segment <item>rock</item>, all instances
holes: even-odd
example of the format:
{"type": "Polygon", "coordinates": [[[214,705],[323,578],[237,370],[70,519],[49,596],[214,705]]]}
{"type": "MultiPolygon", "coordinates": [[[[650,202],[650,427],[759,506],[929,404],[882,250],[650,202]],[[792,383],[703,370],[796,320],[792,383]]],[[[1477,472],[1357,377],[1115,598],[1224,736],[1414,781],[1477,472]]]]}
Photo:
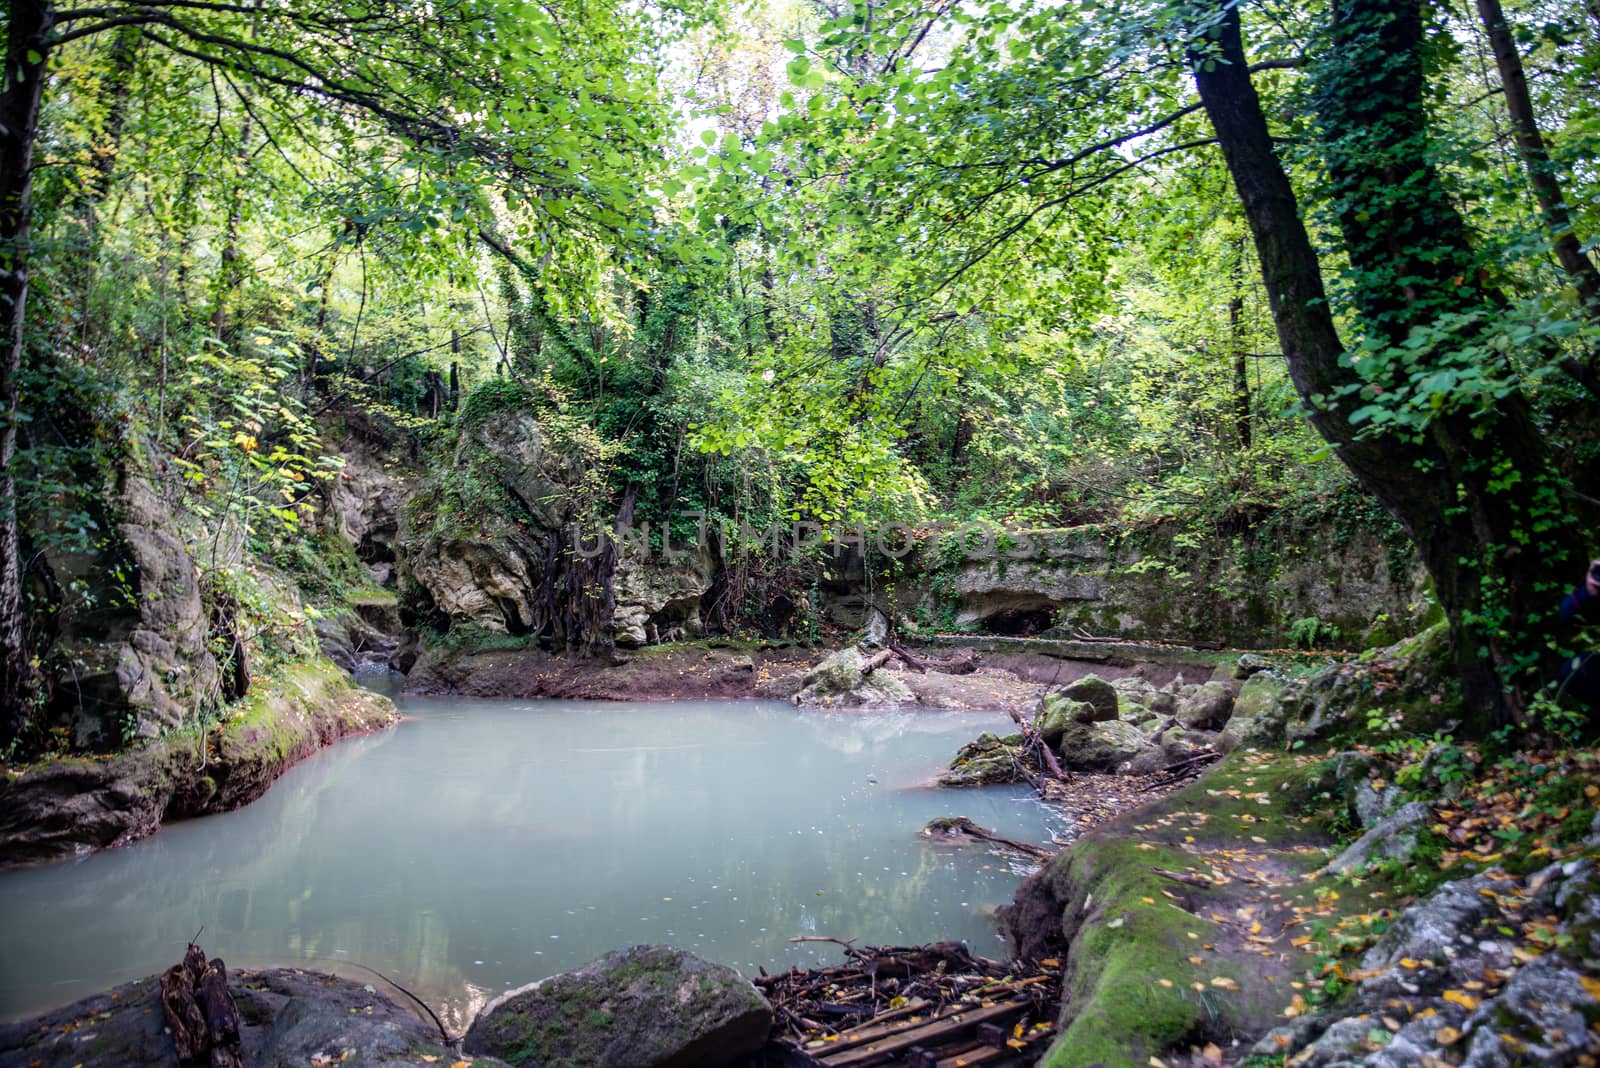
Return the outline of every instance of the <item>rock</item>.
{"type": "MultiPolygon", "coordinates": [[[[72,592],[85,609],[62,612],[51,624],[61,629],[42,667],[50,693],[48,718],[71,726],[77,748],[110,749],[195,721],[217,688],[220,669],[210,649],[210,615],[201,593],[196,562],[187,549],[173,513],[155,489],[161,460],[155,450],[136,440],[127,443],[126,457],[109,477],[95,470],[94,490],[82,504],[104,535],[88,546],[74,547],[68,539],[45,539],[39,559],[55,590],[72,592]]],[[[47,515],[30,517],[30,524],[67,523],[67,519],[47,515]]]]}
{"type": "Polygon", "coordinates": [[[1187,696],[1179,703],[1176,714],[1180,722],[1193,729],[1214,730],[1221,728],[1227,721],[1235,702],[1235,691],[1227,682],[1209,681],[1197,688],[1193,694],[1187,696]]]}
{"type": "Polygon", "coordinates": [[[804,676],[801,688],[792,699],[796,704],[821,707],[867,707],[914,704],[917,699],[910,689],[885,666],[863,676],[862,669],[868,657],[852,646],[831,654],[804,676]]]}
{"type": "MultiPolygon", "coordinates": [[[[297,969],[228,970],[228,989],[240,1009],[242,1061],[253,1068],[301,1068],[318,1063],[413,1068],[452,1063],[437,1031],[370,984],[297,969]]],[[[39,1068],[113,1068],[178,1068],[170,1035],[166,1033],[159,1000],[159,979],[151,976],[28,1020],[0,1025],[0,1065],[24,1064],[39,1068]]],[[[476,1061],[485,1068],[496,1062],[476,1061]]]]}
{"type": "Polygon", "coordinates": [[[1219,739],[1219,747],[1228,752],[1241,746],[1263,748],[1282,743],[1286,715],[1278,700],[1288,680],[1270,671],[1262,671],[1253,674],[1243,685],[1234,701],[1231,712],[1219,739]]]}
{"type": "Polygon", "coordinates": [[[1266,658],[1254,653],[1243,653],[1235,663],[1233,673],[1234,679],[1245,680],[1271,667],[1271,663],[1266,658]]]}
{"type": "Polygon", "coordinates": [[[1141,754],[1157,748],[1135,726],[1118,720],[1089,723],[1071,723],[1061,739],[1059,749],[1064,767],[1074,770],[1099,771],[1118,771],[1141,754]]]}
{"type": "Polygon", "coordinates": [[[617,644],[627,646],[638,646],[665,641],[699,637],[705,632],[700,614],[701,600],[710,589],[716,570],[716,559],[706,547],[693,551],[681,551],[667,559],[657,552],[645,557],[637,550],[627,551],[619,561],[614,578],[615,606],[613,617],[617,644]]]}
{"type": "Polygon", "coordinates": [[[949,770],[937,779],[939,786],[959,787],[1004,784],[1025,781],[1021,769],[1023,762],[1020,735],[1012,735],[1002,738],[985,731],[975,741],[963,746],[949,766],[949,770]]]}
{"type": "Polygon", "coordinates": [[[1462,933],[1470,931],[1491,910],[1491,902],[1481,891],[1494,888],[1494,882],[1480,875],[1443,884],[1425,899],[1409,907],[1362,959],[1362,970],[1386,970],[1395,967],[1404,958],[1425,959],[1439,952],[1441,947],[1454,944],[1462,933]]]}
{"type": "Polygon", "coordinates": [[[1156,741],[1164,758],[1164,763],[1177,763],[1215,748],[1216,733],[1176,726],[1165,730],[1156,741]]]}
{"type": "Polygon", "coordinates": [[[549,617],[542,595],[545,549],[536,539],[517,529],[506,529],[481,538],[430,537],[418,542],[403,540],[406,576],[426,590],[434,608],[453,625],[470,623],[497,634],[523,634],[543,629],[549,617]]]}
{"type": "Polygon", "coordinates": [[[1057,748],[1063,735],[1071,724],[1096,722],[1101,716],[1100,711],[1086,702],[1068,697],[1062,691],[1044,695],[1041,699],[1035,725],[1046,744],[1053,748],[1057,748]]]}
{"type": "Polygon", "coordinates": [[[1518,970],[1498,996],[1483,1002],[1469,1018],[1465,1029],[1473,1036],[1462,1066],[1474,1068],[1502,1068],[1522,1064],[1569,1066],[1582,1064],[1590,1021],[1600,1017],[1600,1003],[1589,991],[1579,973],[1559,956],[1539,956],[1518,970]]]}
{"type": "Polygon", "coordinates": [[[408,492],[407,484],[394,476],[380,449],[359,442],[339,452],[343,465],[326,487],[322,524],[350,544],[359,559],[373,569],[373,581],[380,586],[389,584],[396,552],[401,510],[408,492]]]}
{"type": "Polygon", "coordinates": [[[1063,687],[1057,692],[1069,699],[1086,703],[1094,708],[1097,721],[1110,721],[1118,718],[1119,704],[1118,692],[1112,684],[1094,674],[1088,674],[1063,687]]]}
{"type": "Polygon", "coordinates": [[[182,731],[108,760],[54,759],[31,766],[21,774],[0,778],[0,867],[76,855],[142,838],[166,821],[231,810],[258,798],[289,765],[343,736],[389,726],[397,718],[391,701],[352,686],[347,676],[325,661],[284,667],[276,676],[258,681],[244,707],[206,735],[182,731]]]}
{"type": "Polygon", "coordinates": [[[1326,870],[1334,874],[1355,874],[1380,859],[1405,859],[1415,847],[1418,832],[1433,819],[1431,809],[1424,802],[1410,802],[1379,822],[1365,833],[1343,853],[1327,865],[1326,870]]]}
{"type": "Polygon", "coordinates": [[[754,986],[732,969],[666,946],[638,946],[612,953],[580,969],[546,979],[493,1000],[476,1016],[462,1044],[466,1054],[498,1056],[513,1065],[573,1064],[603,1068],[711,1068],[731,1064],[763,1047],[772,1021],[772,1008],[754,986]]]}

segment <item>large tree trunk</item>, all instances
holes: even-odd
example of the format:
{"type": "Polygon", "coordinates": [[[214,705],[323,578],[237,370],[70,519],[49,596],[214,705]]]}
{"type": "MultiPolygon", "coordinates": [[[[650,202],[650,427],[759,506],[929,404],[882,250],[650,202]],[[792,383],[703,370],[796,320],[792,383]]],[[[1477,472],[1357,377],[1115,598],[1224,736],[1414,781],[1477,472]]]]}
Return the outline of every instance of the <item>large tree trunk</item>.
{"type": "MultiPolygon", "coordinates": [[[[1450,622],[1456,660],[1470,711],[1505,721],[1521,706],[1517,694],[1505,688],[1538,660],[1538,622],[1552,615],[1556,591],[1566,582],[1578,548],[1560,506],[1547,452],[1522,399],[1513,393],[1492,414],[1443,414],[1420,430],[1390,429],[1362,434],[1349,417],[1366,400],[1347,389],[1363,382],[1341,359],[1345,351],[1332,319],[1317,259],[1287,175],[1276,156],[1258,96],[1247,71],[1237,7],[1219,5],[1216,41],[1191,56],[1197,88],[1217,135],[1252,231],[1276,326],[1292,379],[1311,410],[1312,423],[1361,482],[1410,533],[1450,622]]],[[[1323,78],[1322,134],[1330,146],[1330,179],[1347,207],[1345,235],[1352,264],[1363,280],[1356,288],[1358,308],[1368,332],[1402,339],[1414,325],[1491,302],[1495,294],[1476,287],[1461,254],[1470,252],[1461,223],[1422,154],[1420,21],[1408,15],[1406,2],[1347,0],[1339,9],[1334,76],[1323,78]]]]}
{"type": "Polygon", "coordinates": [[[34,143],[42,97],[53,12],[50,4],[41,0],[11,0],[11,14],[0,95],[0,340],[0,470],[0,737],[13,737],[23,724],[31,674],[22,607],[22,584],[15,474],[18,407],[29,279],[30,201],[34,143]]]}

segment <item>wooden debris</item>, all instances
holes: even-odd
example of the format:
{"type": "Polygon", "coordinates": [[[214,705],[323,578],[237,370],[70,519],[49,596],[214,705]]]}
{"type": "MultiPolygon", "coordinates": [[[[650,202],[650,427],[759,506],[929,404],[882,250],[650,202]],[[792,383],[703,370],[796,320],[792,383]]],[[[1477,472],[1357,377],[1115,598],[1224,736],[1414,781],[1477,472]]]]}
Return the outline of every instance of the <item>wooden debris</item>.
{"type": "Polygon", "coordinates": [[[1025,855],[1040,858],[1052,856],[1055,850],[1001,836],[978,825],[966,817],[939,817],[929,822],[921,833],[928,837],[943,835],[953,837],[965,837],[997,844],[1025,855]]]}
{"type": "Polygon", "coordinates": [[[1035,727],[1026,721],[1022,715],[1014,706],[1007,709],[1014,722],[1019,726],[1023,739],[1024,750],[1037,756],[1055,779],[1064,781],[1069,778],[1051,747],[1045,743],[1043,737],[1035,727]]]}
{"type": "Polygon", "coordinates": [[[160,998],[165,1022],[172,1035],[176,1055],[179,1062],[204,1059],[214,1068],[242,1068],[240,1045],[240,1020],[236,1004],[228,990],[225,966],[220,957],[208,961],[199,946],[192,943],[188,946],[183,962],[168,969],[160,981],[160,998]]]}
{"type": "Polygon", "coordinates": [[[959,1065],[1019,1065],[1033,1062],[1049,1038],[1060,995],[1060,971],[1054,967],[1032,973],[972,954],[959,942],[943,942],[917,947],[855,947],[853,941],[808,935],[805,940],[837,942],[850,958],[845,965],[803,971],[798,969],[754,980],[773,1005],[777,1021],[772,1038],[789,1052],[784,1064],[852,1068],[876,1068],[887,1065],[926,1065],[949,1068],[959,1065]]]}

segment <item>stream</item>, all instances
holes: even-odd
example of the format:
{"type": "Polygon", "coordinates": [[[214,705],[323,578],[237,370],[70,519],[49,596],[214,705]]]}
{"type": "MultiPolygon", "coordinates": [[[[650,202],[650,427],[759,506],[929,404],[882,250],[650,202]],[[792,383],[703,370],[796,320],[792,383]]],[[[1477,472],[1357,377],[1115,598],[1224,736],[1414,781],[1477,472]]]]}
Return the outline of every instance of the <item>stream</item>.
{"type": "Polygon", "coordinates": [[[829,935],[877,945],[964,938],[978,954],[1005,957],[991,910],[1011,898],[1024,869],[981,848],[936,846],[916,833],[933,816],[962,815],[1010,837],[1042,842],[1067,828],[1024,787],[942,791],[924,786],[961,744],[983,730],[1009,726],[999,714],[925,711],[827,714],[773,702],[602,703],[401,698],[405,721],[392,731],[342,742],[291,768],[262,799],[237,812],[170,825],[147,840],[71,862],[0,874],[0,1016],[13,1017],[60,1005],[177,962],[191,936],[232,967],[296,964],[359,977],[376,968],[429,1001],[453,1027],[463,1027],[482,1003],[507,988],[583,964],[610,949],[646,942],[666,942],[753,973],[841,960],[838,946],[787,941],[795,935],[829,935]]]}

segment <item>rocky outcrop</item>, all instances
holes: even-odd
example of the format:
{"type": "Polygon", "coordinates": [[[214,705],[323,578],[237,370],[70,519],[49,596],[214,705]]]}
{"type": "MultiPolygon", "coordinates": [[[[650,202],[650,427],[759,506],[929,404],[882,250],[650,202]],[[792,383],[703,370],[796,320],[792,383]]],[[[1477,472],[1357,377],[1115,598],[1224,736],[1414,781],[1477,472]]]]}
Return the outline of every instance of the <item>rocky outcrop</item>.
{"type": "Polygon", "coordinates": [[[50,860],[129,842],[152,833],[164,821],[232,810],[256,799],[293,763],[346,735],[384,728],[396,720],[394,705],[384,697],[353,687],[343,674],[325,661],[288,666],[272,679],[264,680],[218,725],[206,731],[180,731],[110,759],[57,758],[6,776],[0,783],[0,866],[50,860]]]}
{"type": "Polygon", "coordinates": [[[401,602],[408,625],[440,629],[474,628],[496,634],[526,635],[554,645],[598,652],[612,647],[614,550],[602,540],[585,541],[579,531],[594,528],[604,484],[598,440],[580,426],[557,434],[539,420],[537,398],[513,382],[477,390],[464,405],[448,470],[420,484],[402,513],[398,542],[401,602]]]}
{"type": "MultiPolygon", "coordinates": [[[[83,543],[53,538],[45,542],[39,554],[53,589],[43,596],[72,606],[51,616],[44,630],[56,630],[42,667],[47,681],[50,720],[69,724],[77,748],[112,748],[134,738],[148,739],[189,722],[220,700],[220,673],[209,643],[212,621],[197,578],[197,569],[170,510],[161,499],[152,480],[155,455],[137,440],[124,443],[125,459],[108,475],[101,474],[104,485],[81,502],[105,535],[83,543]]],[[[48,525],[57,519],[38,516],[35,521],[48,525]]]]}
{"type": "Polygon", "coordinates": [[[383,451],[362,442],[352,442],[338,453],[342,466],[327,486],[322,521],[326,527],[348,542],[371,575],[374,586],[393,586],[401,512],[415,477],[384,458],[383,451]]]}
{"type": "MultiPolygon", "coordinates": [[[[386,1068],[423,1068],[453,1063],[439,1032],[370,984],[297,969],[228,972],[228,989],[239,1009],[241,1058],[251,1068],[302,1068],[319,1065],[382,1065],[386,1068]]],[[[32,1068],[180,1068],[171,1036],[164,1027],[158,977],[132,982],[29,1020],[0,1024],[0,1064],[28,1065],[32,1068]]],[[[486,1068],[499,1062],[482,1058],[475,1063],[486,1068]]]]}
{"type": "MultiPolygon", "coordinates": [[[[1600,914],[1600,879],[1591,860],[1580,858],[1550,865],[1522,880],[1497,871],[1448,882],[1409,908],[1362,958],[1358,986],[1335,1012],[1308,1015],[1273,1030],[1255,1046],[1255,1053],[1313,1068],[1360,1064],[1381,1068],[1452,1063],[1481,1068],[1526,1064],[1574,1066],[1590,1063],[1600,1051],[1600,1037],[1592,1025],[1600,1016],[1600,986],[1592,976],[1600,965],[1600,940],[1595,937],[1594,921],[1600,914]],[[1558,950],[1531,954],[1508,938],[1533,916],[1553,925],[1550,941],[1558,950]],[[1394,1028],[1373,1029],[1373,1020],[1394,1019],[1394,1028]]],[[[1600,838],[1591,835],[1590,847],[1600,846],[1600,838]]]]}
{"type": "Polygon", "coordinates": [[[496,1056],[513,1065],[573,1064],[604,1068],[721,1068],[761,1049],[773,1021],[771,1006],[752,984],[732,969],[666,946],[639,946],[610,954],[575,971],[558,975],[501,996],[484,1008],[469,1029],[462,1046],[467,1054],[496,1056]]]}
{"type": "Polygon", "coordinates": [[[701,637],[704,632],[700,611],[701,602],[710,589],[716,573],[717,561],[707,547],[692,551],[685,550],[669,556],[658,553],[647,554],[636,549],[624,552],[618,562],[614,580],[614,617],[615,639],[618,645],[634,646],[701,637]]]}

